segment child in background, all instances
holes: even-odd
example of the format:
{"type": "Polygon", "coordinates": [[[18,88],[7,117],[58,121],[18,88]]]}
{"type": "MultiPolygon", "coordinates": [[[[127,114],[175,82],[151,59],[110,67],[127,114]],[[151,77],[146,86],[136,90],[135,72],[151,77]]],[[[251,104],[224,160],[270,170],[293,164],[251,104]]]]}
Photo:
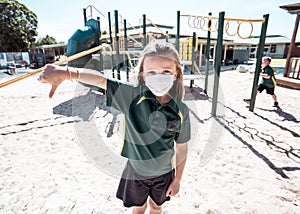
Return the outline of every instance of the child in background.
{"type": "Polygon", "coordinates": [[[274,103],[274,107],[278,107],[278,104],[277,97],[274,92],[276,85],[276,80],[274,74],[273,68],[270,65],[271,61],[271,57],[268,57],[266,56],[262,58],[262,69],[260,75],[262,78],[260,84],[259,84],[257,89],[257,93],[261,93],[264,90],[266,90],[266,93],[271,95],[273,99],[274,103]]]}

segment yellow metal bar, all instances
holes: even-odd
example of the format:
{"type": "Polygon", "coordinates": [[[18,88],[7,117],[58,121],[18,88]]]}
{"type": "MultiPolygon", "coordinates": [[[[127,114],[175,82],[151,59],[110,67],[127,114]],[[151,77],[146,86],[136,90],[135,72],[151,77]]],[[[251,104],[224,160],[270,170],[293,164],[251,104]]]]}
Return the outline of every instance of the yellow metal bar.
{"type": "Polygon", "coordinates": [[[159,30],[164,36],[166,36],[168,35],[164,32],[155,24],[148,18],[147,19],[151,24],[153,26],[159,30]]]}

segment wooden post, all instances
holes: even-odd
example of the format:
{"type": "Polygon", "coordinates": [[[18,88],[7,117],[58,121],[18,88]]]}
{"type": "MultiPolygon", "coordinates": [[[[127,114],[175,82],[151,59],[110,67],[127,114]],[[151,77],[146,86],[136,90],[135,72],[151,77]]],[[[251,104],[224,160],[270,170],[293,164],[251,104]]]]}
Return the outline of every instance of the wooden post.
{"type": "Polygon", "coordinates": [[[297,16],[296,20],[293,34],[289,48],[288,54],[286,62],[284,74],[283,76],[285,77],[289,77],[291,67],[290,64],[291,56],[294,45],[295,47],[295,42],[298,29],[300,17],[300,14],[297,14],[297,16]]]}

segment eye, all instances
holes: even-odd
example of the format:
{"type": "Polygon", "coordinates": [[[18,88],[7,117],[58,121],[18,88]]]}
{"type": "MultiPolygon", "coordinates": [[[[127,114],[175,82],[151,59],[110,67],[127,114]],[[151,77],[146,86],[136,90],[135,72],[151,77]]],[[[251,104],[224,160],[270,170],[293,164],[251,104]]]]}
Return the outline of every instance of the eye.
{"type": "Polygon", "coordinates": [[[171,74],[173,73],[169,70],[165,70],[164,69],[163,74],[171,74]]]}
{"type": "Polygon", "coordinates": [[[154,75],[157,73],[154,71],[148,71],[144,73],[146,74],[145,75],[149,76],[154,75]]]}

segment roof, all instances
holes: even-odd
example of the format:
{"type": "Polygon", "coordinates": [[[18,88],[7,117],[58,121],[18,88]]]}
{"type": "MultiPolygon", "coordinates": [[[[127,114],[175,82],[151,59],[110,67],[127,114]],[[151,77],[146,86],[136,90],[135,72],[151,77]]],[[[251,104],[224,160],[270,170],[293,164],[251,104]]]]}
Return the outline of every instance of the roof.
{"type": "MultiPolygon", "coordinates": [[[[289,38],[281,35],[268,35],[270,36],[266,36],[265,43],[266,44],[284,44],[289,43],[291,42],[289,38]]],[[[236,40],[234,41],[237,43],[243,43],[254,44],[258,44],[260,39],[259,35],[254,37],[248,39],[236,40]]]]}
{"type": "Polygon", "coordinates": [[[300,14],[300,3],[295,3],[293,4],[292,4],[280,6],[280,8],[288,11],[289,13],[294,14],[300,14]]]}
{"type": "Polygon", "coordinates": [[[39,46],[35,47],[35,49],[48,49],[53,48],[66,47],[67,45],[68,44],[61,43],[59,44],[51,44],[39,46]]]}

